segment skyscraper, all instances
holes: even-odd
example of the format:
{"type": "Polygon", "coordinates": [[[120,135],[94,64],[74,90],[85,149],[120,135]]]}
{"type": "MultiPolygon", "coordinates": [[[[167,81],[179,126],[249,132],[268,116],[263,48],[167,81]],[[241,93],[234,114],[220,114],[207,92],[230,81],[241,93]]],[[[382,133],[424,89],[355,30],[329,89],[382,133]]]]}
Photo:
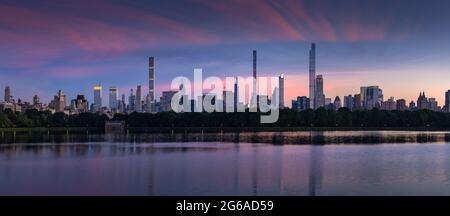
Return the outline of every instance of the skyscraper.
{"type": "Polygon", "coordinates": [[[135,110],[137,112],[142,112],[142,108],[141,95],[141,87],[142,86],[138,85],[136,90],[135,107],[136,105],[135,110]]]}
{"type": "Polygon", "coordinates": [[[400,111],[404,111],[408,109],[408,107],[406,105],[406,100],[404,99],[398,99],[396,102],[396,109],[400,111]]]}
{"type": "Polygon", "coordinates": [[[154,57],[150,57],[149,60],[149,90],[148,97],[147,108],[149,112],[153,112],[157,111],[155,109],[155,66],[154,57]],[[149,103],[151,104],[148,104],[149,103]]]}
{"type": "Polygon", "coordinates": [[[450,90],[448,90],[445,94],[445,102],[446,112],[450,112],[450,90]]]}
{"type": "Polygon", "coordinates": [[[309,94],[310,104],[310,108],[313,109],[316,107],[319,107],[315,105],[316,100],[315,98],[316,94],[316,75],[315,56],[315,43],[312,43],[309,52],[309,94]]]}
{"type": "Polygon", "coordinates": [[[279,107],[280,109],[284,109],[285,106],[284,101],[284,74],[281,74],[279,77],[279,107]]]}
{"type": "Polygon", "coordinates": [[[333,101],[334,108],[335,110],[339,110],[342,106],[341,100],[339,96],[336,96],[334,102],[333,101]]]}
{"type": "Polygon", "coordinates": [[[135,98],[136,96],[134,94],[133,89],[130,89],[130,94],[128,98],[128,111],[130,112],[134,112],[135,110],[135,102],[136,102],[135,98]]]}
{"type": "Polygon", "coordinates": [[[251,102],[250,106],[257,107],[257,51],[255,50],[253,50],[253,86],[252,93],[251,102]]]}
{"type": "Polygon", "coordinates": [[[93,112],[99,112],[101,110],[102,104],[102,87],[101,85],[97,85],[93,87],[94,93],[94,97],[93,112]]]}
{"type": "Polygon", "coordinates": [[[11,102],[11,91],[9,86],[7,86],[5,87],[4,96],[4,101],[8,103],[11,102]]]}
{"type": "Polygon", "coordinates": [[[344,107],[348,108],[350,110],[348,111],[353,111],[354,109],[354,99],[352,95],[347,95],[349,96],[344,96],[344,107]]]}
{"type": "Polygon", "coordinates": [[[417,109],[421,110],[422,109],[427,109],[428,107],[428,99],[425,95],[425,92],[422,93],[421,92],[417,100],[417,109]]]}
{"type": "Polygon", "coordinates": [[[118,101],[118,90],[115,86],[111,86],[109,89],[109,106],[110,110],[114,112],[117,111],[119,106],[118,101]]]}
{"type": "Polygon", "coordinates": [[[234,90],[234,112],[237,112],[238,98],[239,98],[238,91],[238,79],[239,78],[235,77],[234,90]]]}
{"type": "Polygon", "coordinates": [[[320,107],[324,107],[325,105],[325,96],[323,92],[323,76],[321,75],[317,75],[316,82],[314,86],[315,91],[315,96],[312,96],[316,99],[315,100],[314,102],[310,99],[310,105],[311,103],[315,103],[314,104],[314,109],[316,109],[320,107]]]}

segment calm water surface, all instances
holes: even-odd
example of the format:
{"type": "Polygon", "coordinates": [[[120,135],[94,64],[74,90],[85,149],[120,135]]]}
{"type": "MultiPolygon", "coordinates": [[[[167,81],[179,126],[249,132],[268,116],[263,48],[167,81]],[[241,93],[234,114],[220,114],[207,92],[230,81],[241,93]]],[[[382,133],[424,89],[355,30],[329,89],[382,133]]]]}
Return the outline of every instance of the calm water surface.
{"type": "MultiPolygon", "coordinates": [[[[366,144],[357,143],[347,144],[306,145],[262,143],[217,141],[159,142],[151,142],[144,138],[139,139],[133,138],[118,139],[104,136],[76,141],[77,136],[56,141],[31,143],[8,143],[0,144],[0,195],[308,195],[312,196],[333,195],[450,195],[450,146],[445,132],[403,132],[401,136],[422,137],[436,137],[425,143],[409,138],[415,142],[366,144]]],[[[349,132],[346,134],[358,133],[357,136],[374,136],[374,132],[349,132]]],[[[386,137],[398,136],[399,132],[386,132],[377,135],[386,137]]]]}

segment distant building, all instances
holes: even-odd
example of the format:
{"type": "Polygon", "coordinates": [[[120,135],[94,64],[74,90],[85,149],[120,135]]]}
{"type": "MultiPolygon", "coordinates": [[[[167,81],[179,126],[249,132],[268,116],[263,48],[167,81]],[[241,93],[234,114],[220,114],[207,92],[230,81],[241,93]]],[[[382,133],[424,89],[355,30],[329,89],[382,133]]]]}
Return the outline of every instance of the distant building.
{"type": "Polygon", "coordinates": [[[315,87],[316,92],[315,96],[314,107],[316,109],[320,107],[324,107],[326,103],[325,101],[325,97],[323,89],[324,82],[323,80],[323,76],[321,75],[317,75],[315,87]]]}
{"type": "Polygon", "coordinates": [[[77,95],[76,99],[73,99],[71,102],[71,113],[84,113],[89,111],[89,104],[87,100],[84,95],[77,95]]]}
{"type": "Polygon", "coordinates": [[[292,110],[297,111],[303,111],[310,108],[310,100],[309,98],[305,96],[300,96],[302,97],[297,97],[297,100],[293,100],[292,103],[292,110]]]}
{"type": "Polygon", "coordinates": [[[330,98],[325,98],[324,103],[325,106],[331,104],[332,104],[332,99],[330,98]]]}
{"type": "Polygon", "coordinates": [[[55,95],[53,100],[52,100],[50,104],[50,108],[52,108],[56,111],[54,112],[64,112],[67,105],[67,102],[66,97],[63,92],[62,90],[59,90],[56,95],[55,95]]]}
{"type": "Polygon", "coordinates": [[[141,99],[142,101],[141,92],[141,87],[142,86],[138,85],[136,90],[135,105],[135,111],[138,112],[142,112],[142,103],[141,99]]]}
{"type": "Polygon", "coordinates": [[[383,100],[383,94],[381,89],[377,86],[368,86],[366,87],[362,87],[360,88],[361,92],[360,91],[363,107],[364,109],[369,110],[376,108],[381,108],[381,104],[383,100]]]}
{"type": "Polygon", "coordinates": [[[433,111],[437,112],[441,111],[440,106],[439,108],[438,103],[435,98],[429,98],[427,104],[427,109],[433,111]]]}
{"type": "Polygon", "coordinates": [[[362,110],[362,103],[361,94],[356,94],[354,95],[353,104],[353,110],[362,110]]]}
{"type": "MultiPolygon", "coordinates": [[[[321,106],[316,105],[316,101],[317,101],[316,97],[317,93],[316,84],[317,86],[316,69],[316,48],[315,43],[312,43],[309,52],[309,89],[310,109],[314,109],[321,106]]],[[[322,93],[320,96],[324,93],[322,89],[322,93]]],[[[319,102],[321,102],[321,99],[319,99],[319,102]]]]}
{"type": "Polygon", "coordinates": [[[279,107],[280,109],[284,109],[285,105],[284,100],[284,74],[281,74],[279,77],[279,107]]]}
{"type": "Polygon", "coordinates": [[[134,94],[134,93],[133,89],[130,89],[130,94],[128,98],[128,104],[127,111],[131,113],[132,112],[136,111],[135,107],[136,97],[134,94]]]}
{"type": "Polygon", "coordinates": [[[445,110],[446,112],[450,112],[450,90],[448,90],[445,94],[445,110]]]}
{"type": "Polygon", "coordinates": [[[398,99],[396,102],[396,109],[399,111],[404,111],[408,109],[407,105],[406,104],[406,100],[404,99],[398,99]]]}
{"type": "Polygon", "coordinates": [[[407,108],[411,111],[413,111],[417,110],[417,109],[416,105],[414,101],[411,101],[409,104],[409,108],[407,108]]]}
{"type": "Polygon", "coordinates": [[[349,96],[344,96],[344,107],[349,109],[351,111],[355,110],[354,109],[354,97],[351,95],[347,95],[349,96]]]}
{"type": "Polygon", "coordinates": [[[160,100],[160,109],[163,113],[164,112],[172,111],[171,103],[173,96],[179,91],[163,91],[160,100]]]}
{"type": "Polygon", "coordinates": [[[112,85],[109,89],[109,109],[113,112],[117,112],[119,107],[118,94],[119,94],[118,89],[117,87],[113,86],[112,85]]]}
{"type": "Polygon", "coordinates": [[[393,111],[391,110],[396,110],[397,108],[397,104],[394,98],[395,97],[390,97],[387,101],[383,101],[381,107],[381,109],[386,110],[393,111]]]}
{"type": "Polygon", "coordinates": [[[157,111],[155,105],[156,105],[155,96],[155,58],[153,57],[149,57],[149,92],[147,98],[147,111],[150,112],[155,112],[157,111]]]}
{"type": "Polygon", "coordinates": [[[102,105],[102,86],[98,85],[97,85],[93,87],[94,93],[94,99],[93,108],[93,112],[97,112],[101,111],[102,105]]]}
{"type": "Polygon", "coordinates": [[[9,86],[7,86],[5,87],[4,96],[4,101],[8,103],[12,103],[12,101],[11,90],[9,86]]]}
{"type": "Polygon", "coordinates": [[[417,100],[417,109],[419,110],[424,109],[428,109],[428,100],[426,96],[425,97],[425,92],[422,93],[421,92],[417,100]]]}
{"type": "Polygon", "coordinates": [[[336,96],[334,102],[333,101],[334,108],[335,110],[339,110],[342,106],[342,104],[339,96],[336,96]]]}

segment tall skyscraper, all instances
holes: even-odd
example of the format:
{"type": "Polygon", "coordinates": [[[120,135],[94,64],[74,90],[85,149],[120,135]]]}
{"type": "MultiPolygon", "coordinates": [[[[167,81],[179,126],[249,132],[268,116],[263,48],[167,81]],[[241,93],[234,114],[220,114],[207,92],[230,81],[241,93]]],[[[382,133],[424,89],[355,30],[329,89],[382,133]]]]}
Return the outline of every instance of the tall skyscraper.
{"type": "Polygon", "coordinates": [[[315,100],[316,89],[316,74],[315,55],[315,43],[312,43],[309,52],[309,94],[310,104],[310,108],[313,109],[318,106],[315,105],[316,99],[315,100]]]}
{"type": "Polygon", "coordinates": [[[285,105],[284,100],[284,74],[281,74],[279,77],[279,107],[280,109],[284,109],[285,105]]]}
{"type": "Polygon", "coordinates": [[[147,108],[149,112],[153,112],[157,111],[155,109],[155,66],[154,57],[149,57],[149,90],[148,97],[147,108]],[[151,104],[148,104],[149,103],[151,104]]]}
{"type": "Polygon", "coordinates": [[[11,103],[11,91],[9,86],[7,86],[5,87],[4,96],[4,101],[9,103],[10,101],[11,103]]]}
{"type": "Polygon", "coordinates": [[[251,106],[257,107],[258,106],[257,103],[257,51],[255,50],[253,50],[253,85],[251,101],[250,107],[251,106]]]}
{"type": "Polygon", "coordinates": [[[239,101],[238,88],[238,79],[239,78],[235,77],[234,90],[234,112],[237,112],[237,106],[239,101]]]}
{"type": "Polygon", "coordinates": [[[142,104],[141,91],[141,87],[142,86],[138,85],[136,91],[135,105],[136,107],[135,111],[138,112],[142,112],[142,104]]]}
{"type": "Polygon", "coordinates": [[[101,85],[97,85],[93,87],[94,93],[94,97],[93,112],[99,112],[101,110],[102,104],[102,87],[101,85]]]}
{"type": "Polygon", "coordinates": [[[320,107],[324,107],[325,105],[325,96],[323,92],[323,76],[321,75],[317,75],[316,82],[314,86],[315,91],[315,96],[312,96],[315,98],[315,102],[311,102],[311,98],[309,103],[314,103],[314,110],[320,107]]]}
{"type": "Polygon", "coordinates": [[[450,90],[448,90],[445,94],[445,102],[446,112],[450,112],[450,90]]]}
{"type": "Polygon", "coordinates": [[[119,106],[118,101],[118,90],[115,86],[111,86],[109,89],[109,107],[112,112],[117,111],[119,106]]]}
{"type": "Polygon", "coordinates": [[[133,89],[130,89],[130,94],[128,100],[128,111],[130,112],[134,112],[135,110],[135,104],[136,100],[135,98],[136,96],[134,94],[133,89]]]}

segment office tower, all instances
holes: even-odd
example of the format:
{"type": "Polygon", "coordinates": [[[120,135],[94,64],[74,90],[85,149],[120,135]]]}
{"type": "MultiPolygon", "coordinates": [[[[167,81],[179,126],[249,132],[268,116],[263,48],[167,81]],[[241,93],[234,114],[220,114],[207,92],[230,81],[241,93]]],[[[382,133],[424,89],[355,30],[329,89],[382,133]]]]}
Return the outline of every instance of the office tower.
{"type": "Polygon", "coordinates": [[[339,96],[336,96],[334,102],[333,101],[334,108],[335,110],[339,110],[342,106],[342,104],[339,96]]]}
{"type": "Polygon", "coordinates": [[[126,98],[125,94],[122,94],[121,97],[120,102],[118,104],[118,111],[121,113],[125,113],[126,111],[126,101],[125,97],[126,98]]]}
{"type": "Polygon", "coordinates": [[[417,100],[417,109],[419,110],[424,109],[428,109],[428,100],[426,96],[425,97],[425,92],[422,93],[421,92],[417,100]]]}
{"type": "Polygon", "coordinates": [[[156,112],[155,105],[155,66],[154,57],[150,57],[149,60],[149,85],[148,102],[147,107],[149,112],[156,112]]]}
{"type": "Polygon", "coordinates": [[[361,94],[355,94],[353,100],[354,104],[353,102],[353,110],[361,110],[362,108],[362,103],[361,94]]]}
{"type": "Polygon", "coordinates": [[[11,98],[12,99],[10,87],[8,86],[6,86],[4,92],[4,101],[8,103],[12,102],[11,98]]]}
{"type": "Polygon", "coordinates": [[[347,107],[349,111],[353,111],[354,109],[354,97],[351,95],[347,95],[349,96],[344,96],[344,106],[346,109],[347,107]]]}
{"type": "Polygon", "coordinates": [[[253,85],[251,101],[250,106],[256,107],[258,106],[257,103],[258,103],[257,98],[257,54],[256,50],[253,50],[253,85]]]}
{"type": "Polygon", "coordinates": [[[450,90],[448,90],[445,94],[445,109],[446,107],[445,111],[447,112],[450,112],[450,90]]]}
{"type": "Polygon", "coordinates": [[[234,93],[231,91],[223,91],[222,99],[223,101],[223,112],[234,112],[234,110],[235,102],[233,101],[233,103],[229,103],[228,99],[229,100],[234,100],[234,93]]]}
{"type": "Polygon", "coordinates": [[[102,87],[101,85],[97,85],[93,87],[94,93],[94,97],[93,112],[97,112],[101,111],[102,105],[102,87]]]}
{"type": "Polygon", "coordinates": [[[235,77],[234,90],[234,112],[237,112],[237,107],[239,99],[237,98],[239,98],[238,91],[238,79],[239,78],[235,77]]]}
{"type": "Polygon", "coordinates": [[[134,112],[135,110],[135,106],[136,98],[135,100],[136,96],[134,94],[133,89],[130,89],[130,94],[128,100],[128,109],[127,107],[128,112],[134,112]]]}
{"type": "Polygon", "coordinates": [[[390,97],[387,101],[383,101],[381,105],[381,109],[385,110],[389,110],[390,111],[395,110],[397,109],[397,105],[395,100],[394,97],[390,97]]]}
{"type": "Polygon", "coordinates": [[[280,109],[284,109],[285,106],[284,101],[284,74],[281,74],[279,77],[279,107],[280,109]]]}
{"type": "Polygon", "coordinates": [[[135,105],[135,111],[138,112],[142,112],[142,108],[141,93],[141,87],[142,86],[138,85],[136,90],[135,105]]]}
{"type": "Polygon", "coordinates": [[[66,97],[62,91],[63,90],[59,90],[50,104],[50,107],[54,109],[56,113],[57,112],[64,112],[65,109],[67,105],[66,101],[66,97]]]}
{"type": "MultiPolygon", "coordinates": [[[[310,108],[313,109],[317,107],[321,107],[316,105],[316,97],[315,99],[316,93],[316,72],[315,57],[316,53],[315,48],[315,43],[312,43],[309,52],[309,94],[310,104],[310,108]]],[[[320,98],[319,101],[320,103],[320,98]]]]}
{"type": "Polygon", "coordinates": [[[110,110],[114,112],[117,111],[119,106],[118,101],[118,90],[115,86],[111,86],[109,89],[109,106],[110,110]]]}
{"type": "Polygon", "coordinates": [[[369,110],[376,108],[381,108],[381,104],[383,101],[383,94],[381,89],[377,86],[368,86],[366,87],[361,87],[361,96],[362,104],[364,109],[369,110]]]}
{"type": "MultiPolygon", "coordinates": [[[[312,101],[311,97],[310,99],[310,104],[314,102],[314,109],[316,109],[320,107],[324,107],[326,105],[325,100],[325,96],[323,92],[323,79],[322,75],[317,75],[316,82],[316,83],[314,86],[316,93],[315,91],[315,96],[313,96],[313,97],[315,101],[313,102],[312,101]]],[[[330,102],[331,104],[331,100],[330,98],[330,102]]]]}
{"type": "Polygon", "coordinates": [[[396,102],[396,109],[399,111],[404,111],[408,109],[408,107],[406,105],[406,100],[404,99],[398,99],[396,102]]]}

